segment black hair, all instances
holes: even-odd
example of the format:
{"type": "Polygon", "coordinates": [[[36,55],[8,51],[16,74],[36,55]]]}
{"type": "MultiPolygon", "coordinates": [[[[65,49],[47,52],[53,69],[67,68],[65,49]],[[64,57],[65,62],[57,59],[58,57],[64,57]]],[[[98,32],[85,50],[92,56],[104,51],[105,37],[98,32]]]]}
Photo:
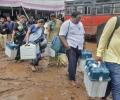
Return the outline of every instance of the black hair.
{"type": "Polygon", "coordinates": [[[37,21],[36,19],[36,24],[39,23],[45,23],[44,19],[38,19],[37,21]]]}
{"type": "Polygon", "coordinates": [[[50,16],[51,17],[56,17],[55,13],[51,13],[50,16]]]}
{"type": "Polygon", "coordinates": [[[80,12],[74,12],[70,15],[74,18],[76,18],[79,14],[80,16],[80,12]]]}

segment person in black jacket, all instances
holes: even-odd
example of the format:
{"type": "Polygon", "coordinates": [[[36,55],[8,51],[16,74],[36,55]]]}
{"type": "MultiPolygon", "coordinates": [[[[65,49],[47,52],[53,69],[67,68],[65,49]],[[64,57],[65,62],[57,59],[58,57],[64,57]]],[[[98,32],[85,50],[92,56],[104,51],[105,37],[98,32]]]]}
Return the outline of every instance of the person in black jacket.
{"type": "Polygon", "coordinates": [[[7,16],[7,24],[6,22],[7,26],[7,30],[8,28],[7,33],[8,37],[7,35],[8,39],[11,39],[12,35],[10,34],[12,34],[15,22],[11,20],[10,16],[7,16]]]}
{"type": "Polygon", "coordinates": [[[26,16],[22,15],[19,17],[19,21],[15,23],[13,30],[12,37],[12,41],[14,41],[14,43],[18,45],[18,49],[16,58],[15,59],[15,60],[19,60],[20,58],[20,46],[24,43],[24,39],[26,34],[27,28],[25,24],[24,25],[25,21],[25,17],[26,16]]]}

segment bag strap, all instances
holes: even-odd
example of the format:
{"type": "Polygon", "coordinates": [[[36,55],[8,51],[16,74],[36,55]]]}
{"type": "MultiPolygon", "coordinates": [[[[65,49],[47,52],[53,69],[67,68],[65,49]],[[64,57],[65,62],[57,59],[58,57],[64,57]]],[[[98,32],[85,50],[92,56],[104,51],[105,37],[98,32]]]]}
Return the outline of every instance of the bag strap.
{"type": "MultiPolygon", "coordinates": [[[[31,28],[31,30],[32,32],[35,27],[34,23],[30,28],[31,28]]],[[[36,31],[37,31],[37,30],[36,29],[36,31]]]]}
{"type": "Polygon", "coordinates": [[[107,50],[108,48],[112,38],[115,31],[119,26],[120,22],[120,17],[118,16],[117,15],[117,20],[115,26],[115,27],[109,39],[109,41],[107,45],[107,50]]]}
{"type": "Polygon", "coordinates": [[[45,28],[43,26],[42,31],[42,35],[44,35],[44,32],[45,28]]]}
{"type": "Polygon", "coordinates": [[[65,37],[66,38],[67,38],[70,28],[70,22],[69,20],[68,29],[67,33],[65,37]]]}

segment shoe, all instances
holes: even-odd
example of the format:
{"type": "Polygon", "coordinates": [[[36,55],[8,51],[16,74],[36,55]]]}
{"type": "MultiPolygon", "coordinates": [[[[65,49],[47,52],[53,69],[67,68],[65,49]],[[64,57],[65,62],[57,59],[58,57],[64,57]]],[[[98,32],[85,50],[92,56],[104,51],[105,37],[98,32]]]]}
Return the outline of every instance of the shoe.
{"type": "Polygon", "coordinates": [[[107,100],[106,97],[102,97],[102,98],[99,99],[101,100],[107,100]]]}
{"type": "Polygon", "coordinates": [[[38,61],[36,60],[32,60],[32,65],[37,66],[38,66],[38,61]]]}
{"type": "Polygon", "coordinates": [[[20,60],[20,57],[16,56],[18,57],[15,57],[16,62],[17,61],[20,60]]]}
{"type": "Polygon", "coordinates": [[[37,70],[35,66],[31,66],[31,70],[34,72],[38,71],[37,70]]]}
{"type": "Polygon", "coordinates": [[[20,62],[24,62],[26,60],[20,60],[20,62]]]}

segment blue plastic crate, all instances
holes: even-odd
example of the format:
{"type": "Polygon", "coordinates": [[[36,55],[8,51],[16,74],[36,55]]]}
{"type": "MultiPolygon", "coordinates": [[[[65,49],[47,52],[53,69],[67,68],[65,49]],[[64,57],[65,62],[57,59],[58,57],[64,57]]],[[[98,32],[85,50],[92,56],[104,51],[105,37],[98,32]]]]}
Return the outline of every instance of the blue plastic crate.
{"type": "Polygon", "coordinates": [[[97,81],[99,80],[95,81],[91,80],[90,79],[87,72],[85,72],[84,75],[84,82],[87,92],[90,97],[104,97],[106,92],[108,81],[109,83],[109,80],[101,81],[97,81]]]}
{"type": "Polygon", "coordinates": [[[82,50],[81,53],[81,59],[85,59],[93,57],[92,56],[92,52],[88,50],[82,50]]]}
{"type": "Polygon", "coordinates": [[[86,69],[86,73],[87,72],[90,79],[91,80],[95,81],[94,80],[96,81],[99,80],[109,80],[110,79],[109,76],[109,71],[106,67],[105,64],[102,63],[100,66],[93,60],[89,61],[88,60],[86,67],[87,65],[86,69]]]}
{"type": "Polygon", "coordinates": [[[18,45],[13,42],[7,42],[6,45],[8,47],[11,49],[17,49],[18,47],[18,45]]]}
{"type": "Polygon", "coordinates": [[[95,65],[96,65],[96,61],[92,58],[88,58],[87,60],[86,58],[85,69],[88,73],[89,72],[91,68],[95,65]],[[93,64],[94,64],[94,65],[93,66],[93,64]]]}

